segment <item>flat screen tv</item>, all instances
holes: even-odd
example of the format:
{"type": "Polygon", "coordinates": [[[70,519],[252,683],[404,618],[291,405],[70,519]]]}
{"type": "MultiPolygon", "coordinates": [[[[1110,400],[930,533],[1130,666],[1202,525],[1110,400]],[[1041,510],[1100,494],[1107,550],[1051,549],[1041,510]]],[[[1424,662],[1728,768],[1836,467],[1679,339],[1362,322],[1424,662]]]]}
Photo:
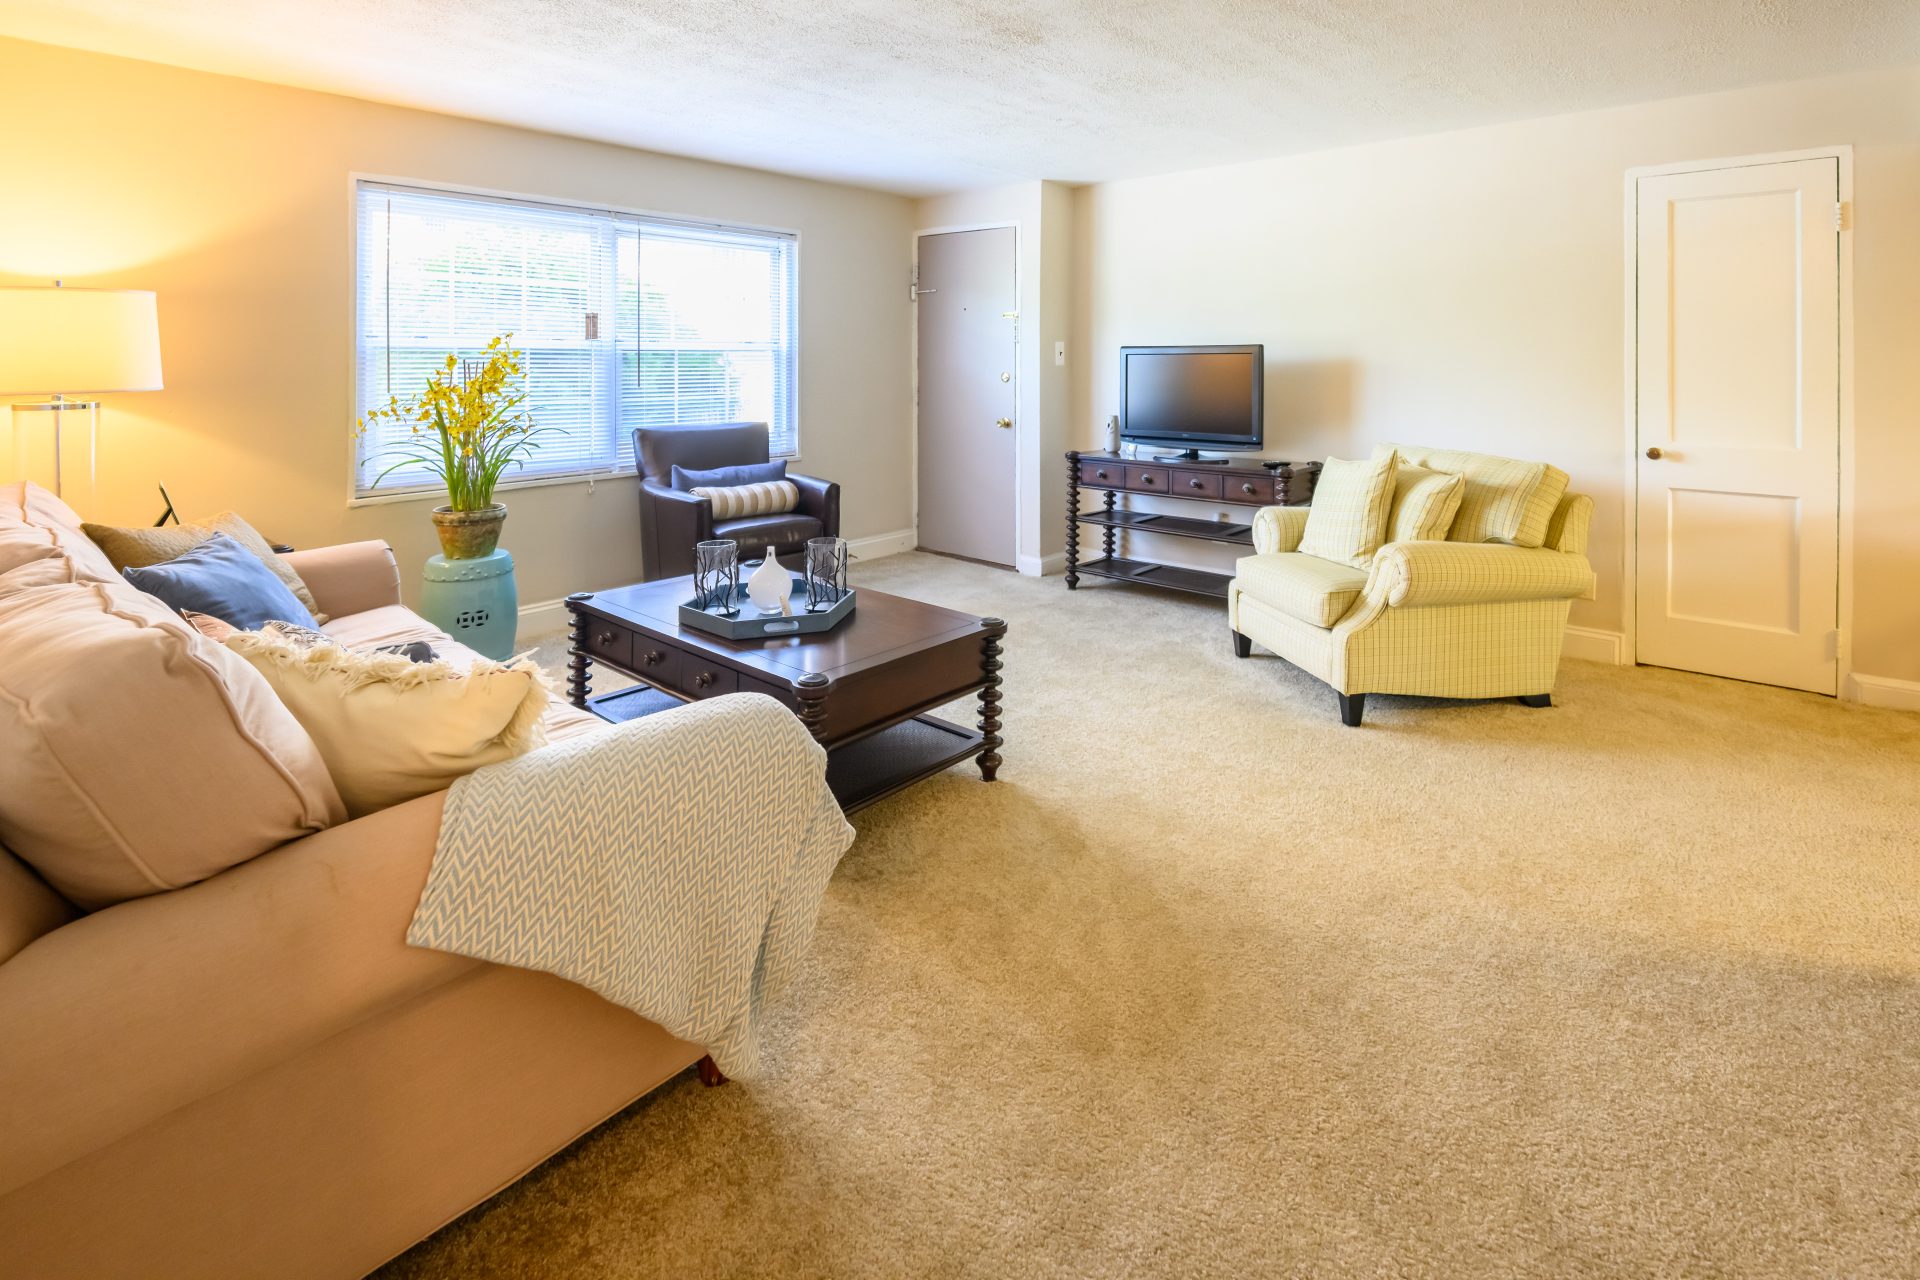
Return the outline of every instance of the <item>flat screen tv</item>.
{"type": "Polygon", "coordinates": [[[1260,449],[1263,442],[1263,348],[1261,344],[1229,346],[1124,346],[1120,353],[1120,435],[1125,442],[1177,448],[1181,453],[1163,456],[1163,460],[1200,461],[1200,450],[1241,451],[1260,449]]]}

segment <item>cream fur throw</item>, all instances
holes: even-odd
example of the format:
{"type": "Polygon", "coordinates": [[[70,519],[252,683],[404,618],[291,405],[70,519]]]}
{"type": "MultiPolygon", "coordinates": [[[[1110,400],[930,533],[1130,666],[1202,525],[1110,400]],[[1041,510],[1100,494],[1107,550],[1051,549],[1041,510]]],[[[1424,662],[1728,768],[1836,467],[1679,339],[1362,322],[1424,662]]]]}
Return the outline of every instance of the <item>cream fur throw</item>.
{"type": "Polygon", "coordinates": [[[445,788],[480,767],[519,756],[545,743],[542,717],[551,696],[548,681],[533,661],[523,658],[504,664],[479,658],[464,670],[441,660],[418,664],[399,654],[360,653],[335,644],[307,645],[262,632],[237,632],[224,642],[260,672],[316,745],[352,818],[445,788]]]}

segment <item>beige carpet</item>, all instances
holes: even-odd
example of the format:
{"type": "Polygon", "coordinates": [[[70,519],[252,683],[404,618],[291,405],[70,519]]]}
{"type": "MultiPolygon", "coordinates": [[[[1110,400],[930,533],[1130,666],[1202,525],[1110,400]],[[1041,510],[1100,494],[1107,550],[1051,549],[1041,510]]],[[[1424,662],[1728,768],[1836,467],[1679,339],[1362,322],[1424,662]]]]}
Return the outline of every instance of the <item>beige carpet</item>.
{"type": "Polygon", "coordinates": [[[1331,692],[1269,655],[1233,660],[1220,606],[1136,589],[1043,582],[914,553],[858,567],[858,582],[1009,619],[1003,781],[988,787],[964,767],[866,811],[826,901],[806,983],[778,1011],[771,1080],[708,1091],[687,1077],[667,1086],[391,1266],[398,1276],[1888,1276],[1920,1273],[1920,717],[1673,672],[1566,663],[1554,710],[1375,697],[1362,730],[1341,727],[1331,692]]]}

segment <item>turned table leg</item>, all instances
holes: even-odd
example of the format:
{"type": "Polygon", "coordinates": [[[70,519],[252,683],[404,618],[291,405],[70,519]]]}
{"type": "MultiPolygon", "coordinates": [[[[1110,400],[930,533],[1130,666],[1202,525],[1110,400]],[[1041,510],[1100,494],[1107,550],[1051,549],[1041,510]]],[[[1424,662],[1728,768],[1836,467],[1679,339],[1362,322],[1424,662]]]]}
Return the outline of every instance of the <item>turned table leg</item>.
{"type": "Polygon", "coordinates": [[[1069,590],[1077,589],[1079,578],[1077,571],[1079,528],[1079,510],[1078,453],[1071,451],[1066,454],[1068,474],[1067,481],[1067,491],[1065,567],[1065,580],[1069,590]]]}
{"type": "Polygon", "coordinates": [[[825,675],[815,672],[802,675],[796,683],[796,696],[799,704],[796,713],[813,738],[824,745],[826,701],[831,685],[830,679],[825,675]]]}
{"type": "Polygon", "coordinates": [[[1008,623],[998,618],[982,619],[988,629],[982,644],[982,666],[985,682],[980,692],[979,730],[983,735],[982,750],[977,760],[983,781],[994,782],[1002,759],[998,750],[1005,740],[999,735],[1002,676],[998,675],[1003,665],[999,658],[1008,623]]]}
{"type": "Polygon", "coordinates": [[[582,709],[586,707],[591,685],[591,656],[588,644],[589,619],[584,610],[578,607],[579,603],[591,598],[592,593],[573,593],[566,598],[571,615],[570,657],[567,692],[570,704],[582,709]]]}

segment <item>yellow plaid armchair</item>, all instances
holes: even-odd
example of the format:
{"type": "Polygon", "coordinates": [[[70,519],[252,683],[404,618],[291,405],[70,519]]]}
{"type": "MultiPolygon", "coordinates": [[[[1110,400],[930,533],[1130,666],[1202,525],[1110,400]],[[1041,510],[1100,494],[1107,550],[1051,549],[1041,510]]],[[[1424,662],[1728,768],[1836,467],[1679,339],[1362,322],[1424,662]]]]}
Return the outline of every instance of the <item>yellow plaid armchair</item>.
{"type": "MultiPolygon", "coordinates": [[[[1346,725],[1359,725],[1368,692],[1466,698],[1517,697],[1529,706],[1550,706],[1570,603],[1593,595],[1594,576],[1585,554],[1593,504],[1587,495],[1565,493],[1562,472],[1560,490],[1538,547],[1486,541],[1412,541],[1388,543],[1364,570],[1297,552],[1310,511],[1290,506],[1259,510],[1252,529],[1256,554],[1239,560],[1227,597],[1235,655],[1247,658],[1254,641],[1333,687],[1346,725]]],[[[1468,470],[1468,503],[1488,501],[1488,491],[1468,470]]],[[[1480,460],[1483,455],[1430,455],[1439,466],[1448,458],[1480,460]]]]}

